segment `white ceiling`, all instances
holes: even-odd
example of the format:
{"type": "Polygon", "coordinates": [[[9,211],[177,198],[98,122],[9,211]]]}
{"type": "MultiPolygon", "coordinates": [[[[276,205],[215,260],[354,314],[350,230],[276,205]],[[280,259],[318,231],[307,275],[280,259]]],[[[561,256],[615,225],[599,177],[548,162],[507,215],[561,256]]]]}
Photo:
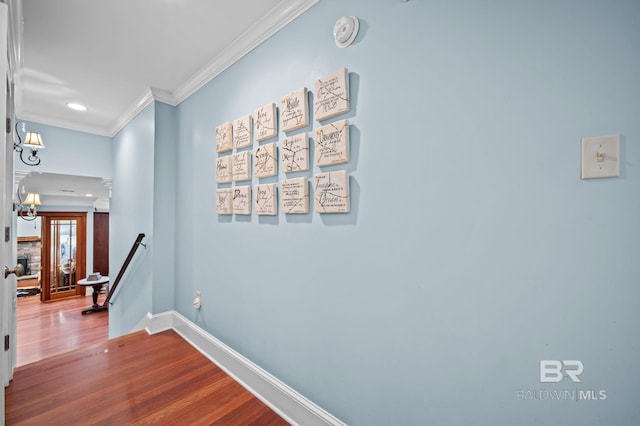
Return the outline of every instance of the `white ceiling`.
{"type": "Polygon", "coordinates": [[[22,62],[16,74],[16,114],[18,118],[112,137],[153,98],[175,106],[212,78],[319,0],[22,0],[22,62]],[[89,107],[87,112],[72,111],[65,105],[70,102],[80,103],[89,107]]]}
{"type": "MultiPolygon", "coordinates": [[[[12,9],[13,31],[18,50],[14,75],[16,118],[112,137],[154,99],[175,106],[319,0],[7,0],[12,9]],[[65,105],[70,102],[79,103],[89,107],[84,113],[72,110],[65,105]]],[[[26,191],[35,191],[36,181],[41,194],[50,194],[60,189],[52,185],[63,180],[66,186],[73,186],[69,177],[38,176],[33,173],[22,183],[35,186],[26,191]]],[[[79,180],[75,188],[77,194],[86,192],[79,180]]]]}

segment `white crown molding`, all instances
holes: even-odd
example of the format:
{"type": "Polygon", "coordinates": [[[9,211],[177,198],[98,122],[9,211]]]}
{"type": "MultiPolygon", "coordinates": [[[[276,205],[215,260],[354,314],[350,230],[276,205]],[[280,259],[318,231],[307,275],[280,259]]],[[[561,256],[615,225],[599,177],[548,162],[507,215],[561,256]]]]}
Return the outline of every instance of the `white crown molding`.
{"type": "Polygon", "coordinates": [[[133,331],[146,330],[149,335],[172,329],[235,380],[243,386],[292,425],[298,425],[325,426],[330,425],[341,426],[345,424],[307,399],[260,367],[255,364],[174,310],[154,315],[148,313],[140,322],[133,331]]]}
{"type": "Polygon", "coordinates": [[[112,188],[112,178],[101,178],[100,181],[107,189],[111,190],[112,188]]]}
{"type": "Polygon", "coordinates": [[[113,127],[110,128],[108,132],[108,136],[113,137],[138,115],[143,110],[154,101],[157,101],[169,104],[175,106],[174,98],[170,92],[158,88],[150,87],[143,92],[143,93],[116,122],[113,127]]]}
{"type": "Polygon", "coordinates": [[[76,122],[70,122],[66,120],[63,120],[50,117],[46,117],[36,114],[31,114],[27,112],[21,112],[19,118],[18,116],[17,121],[28,121],[77,131],[110,137],[115,136],[109,130],[99,126],[82,125],[76,122]]]}
{"type": "Polygon", "coordinates": [[[115,121],[112,126],[108,127],[85,125],[61,119],[23,112],[19,116],[18,121],[29,121],[57,127],[109,137],[113,137],[142,111],[156,99],[155,95],[162,99],[163,94],[159,91],[146,88],[142,95],[135,100],[120,118],[115,121]]]}
{"type": "Polygon", "coordinates": [[[178,105],[206,84],[292,21],[318,2],[320,0],[297,0],[293,1],[281,1],[267,14],[230,44],[226,49],[188,80],[172,92],[152,87],[146,90],[139,100],[123,114],[113,127],[106,132],[109,136],[113,137],[133,119],[140,112],[154,100],[174,106],[178,105]]]}
{"type": "Polygon", "coordinates": [[[43,206],[63,206],[86,207],[93,207],[95,202],[98,199],[95,197],[73,196],[57,195],[40,194],[41,202],[43,206]]]}
{"type": "Polygon", "coordinates": [[[203,86],[221,73],[303,13],[316,4],[320,0],[299,0],[295,1],[281,1],[267,14],[230,44],[226,49],[192,77],[173,92],[174,101],[169,103],[174,106],[179,104],[203,86]]]}
{"type": "Polygon", "coordinates": [[[147,88],[125,111],[122,115],[109,126],[104,127],[78,124],[50,117],[44,117],[26,112],[20,114],[20,119],[109,137],[113,137],[129,123],[143,110],[154,101],[158,101],[174,106],[178,105],[210,81],[265,41],[296,18],[321,0],[282,0],[256,23],[242,34],[223,51],[203,68],[172,92],[154,87],[147,88]]]}
{"type": "Polygon", "coordinates": [[[31,174],[31,171],[19,170],[15,170],[15,180],[16,184],[19,184],[20,182],[31,174]]]}
{"type": "Polygon", "coordinates": [[[125,112],[114,124],[109,130],[108,136],[113,137],[121,130],[149,105],[155,100],[152,89],[148,88],[145,91],[125,112]]]}
{"type": "Polygon", "coordinates": [[[175,98],[171,92],[162,89],[151,87],[150,89],[153,96],[154,100],[168,104],[172,106],[176,106],[175,98]]]}

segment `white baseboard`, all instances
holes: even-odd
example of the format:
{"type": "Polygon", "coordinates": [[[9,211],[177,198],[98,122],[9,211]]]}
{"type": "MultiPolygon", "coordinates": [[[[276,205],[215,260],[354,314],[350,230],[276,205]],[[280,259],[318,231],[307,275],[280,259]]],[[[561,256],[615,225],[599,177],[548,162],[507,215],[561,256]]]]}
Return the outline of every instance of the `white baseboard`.
{"type": "Polygon", "coordinates": [[[135,331],[144,329],[150,334],[172,329],[193,346],[287,421],[294,425],[344,425],[344,423],[316,405],[276,378],[177,312],[172,310],[164,313],[153,315],[148,313],[135,329],[135,331]]]}

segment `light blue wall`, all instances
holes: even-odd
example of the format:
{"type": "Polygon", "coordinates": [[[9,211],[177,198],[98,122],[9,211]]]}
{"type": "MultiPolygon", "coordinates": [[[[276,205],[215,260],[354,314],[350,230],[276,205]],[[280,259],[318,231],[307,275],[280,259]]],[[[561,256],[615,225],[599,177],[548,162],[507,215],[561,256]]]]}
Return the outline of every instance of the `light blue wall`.
{"type": "Polygon", "coordinates": [[[155,128],[153,210],[154,211],[153,224],[154,243],[153,252],[153,312],[163,312],[173,309],[174,293],[176,280],[175,271],[175,246],[176,242],[175,229],[176,217],[180,218],[181,209],[175,204],[176,194],[176,156],[178,151],[177,136],[177,128],[175,108],[163,103],[155,102],[155,128]]]}
{"type": "MultiPolygon", "coordinates": [[[[40,151],[41,164],[35,167],[26,165],[21,162],[18,154],[14,154],[16,170],[41,172],[80,176],[112,178],[113,174],[112,147],[112,139],[108,137],[52,126],[35,122],[25,121],[25,130],[40,132],[46,149],[40,151]]],[[[88,273],[93,270],[93,208],[74,206],[39,206],[38,211],[81,211],[87,213],[86,254],[86,269],[88,273]]],[[[24,134],[20,134],[24,143],[24,134]]]]}
{"type": "Polygon", "coordinates": [[[147,108],[113,139],[32,123],[27,127],[44,135],[43,172],[113,177],[110,237],[111,273],[116,275],[138,232],[147,233],[148,248],[137,253],[110,311],[110,336],[126,333],[149,311],[159,312],[173,307],[350,425],[427,424],[553,425],[558,424],[636,425],[640,420],[636,396],[640,385],[640,351],[639,226],[640,160],[640,4],[636,1],[486,2],[324,0],[175,109],[158,103],[147,108]],[[214,127],[291,92],[345,65],[352,72],[351,159],[352,210],[351,214],[224,218],[214,215],[214,127]],[[621,178],[585,182],[579,179],[580,137],[621,133],[621,178]],[[544,384],[539,381],[540,359],[580,359],[585,365],[581,383],[544,384]],[[519,401],[517,390],[606,389],[606,401],[519,401]],[[361,33],[354,47],[336,49],[330,33],[333,23],[342,14],[361,17],[361,33]],[[197,290],[203,291],[203,308],[196,313],[190,305],[197,290]],[[110,161],[82,161],[97,156],[110,161]]]}
{"type": "MultiPolygon", "coordinates": [[[[640,3],[636,1],[409,1],[324,0],[178,106],[179,129],[176,184],[176,263],[182,272],[176,279],[175,309],[346,422],[355,425],[569,424],[630,425],[639,423],[640,355],[640,261],[640,173],[640,3]],[[352,160],[344,167],[351,172],[352,212],[345,215],[278,216],[272,219],[215,216],[214,126],[244,115],[304,85],[313,90],[313,81],[346,65],[350,72],[352,89],[352,160]],[[580,181],[580,138],[613,133],[621,133],[621,178],[580,181]],[[606,389],[607,401],[518,401],[518,389],[606,389]],[[580,359],[585,365],[581,383],[544,384],[539,381],[540,359],[580,359]],[[332,24],[343,14],[361,18],[361,32],[354,47],[338,50],[331,37],[332,24]],[[203,307],[197,314],[190,306],[196,290],[202,290],[203,307]]],[[[128,176],[132,206],[147,205],[138,199],[150,172],[146,163],[142,168],[144,184],[128,176]]],[[[114,195],[122,183],[117,181],[123,151],[115,156],[114,195]]],[[[148,223],[128,227],[125,243],[148,223]]],[[[119,145],[125,145],[129,127],[118,139],[119,145]]]]}
{"type": "Polygon", "coordinates": [[[110,203],[110,240],[109,261],[110,277],[113,283],[139,233],[144,233],[146,237],[143,242],[147,244],[147,249],[140,247],[130,264],[113,297],[109,315],[109,337],[115,337],[127,333],[143,318],[146,313],[152,311],[153,254],[154,166],[155,104],[150,104],[113,138],[113,178],[112,197],[110,203]]]}
{"type": "MultiPolygon", "coordinates": [[[[108,137],[32,122],[25,121],[27,131],[35,131],[41,134],[45,148],[38,153],[42,163],[36,167],[24,165],[17,154],[15,164],[16,170],[36,171],[70,175],[108,178],[112,177],[113,168],[112,153],[112,139],[108,137]]],[[[20,134],[24,143],[24,133],[20,134]]]]}

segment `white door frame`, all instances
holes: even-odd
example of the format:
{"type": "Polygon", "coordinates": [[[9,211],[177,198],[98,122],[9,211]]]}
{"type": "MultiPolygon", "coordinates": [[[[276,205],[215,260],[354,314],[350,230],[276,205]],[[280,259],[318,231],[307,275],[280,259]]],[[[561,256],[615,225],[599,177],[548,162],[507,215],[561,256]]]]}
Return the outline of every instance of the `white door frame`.
{"type": "MultiPolygon", "coordinates": [[[[16,263],[16,240],[13,212],[14,163],[12,131],[4,131],[4,149],[0,149],[0,162],[2,181],[0,188],[0,198],[2,202],[0,209],[0,263],[4,266],[14,267],[16,263]]],[[[0,286],[0,307],[2,311],[0,318],[2,334],[0,373],[4,389],[13,377],[13,369],[15,365],[16,299],[16,276],[11,274],[6,280],[3,275],[0,286]],[[9,336],[10,350],[5,350],[5,336],[9,336]]],[[[8,66],[7,62],[8,8],[6,4],[0,4],[0,119],[5,119],[7,115],[7,80],[8,66]]],[[[1,410],[0,414],[1,418],[0,424],[4,424],[5,411],[3,390],[3,397],[0,406],[1,410]]]]}

